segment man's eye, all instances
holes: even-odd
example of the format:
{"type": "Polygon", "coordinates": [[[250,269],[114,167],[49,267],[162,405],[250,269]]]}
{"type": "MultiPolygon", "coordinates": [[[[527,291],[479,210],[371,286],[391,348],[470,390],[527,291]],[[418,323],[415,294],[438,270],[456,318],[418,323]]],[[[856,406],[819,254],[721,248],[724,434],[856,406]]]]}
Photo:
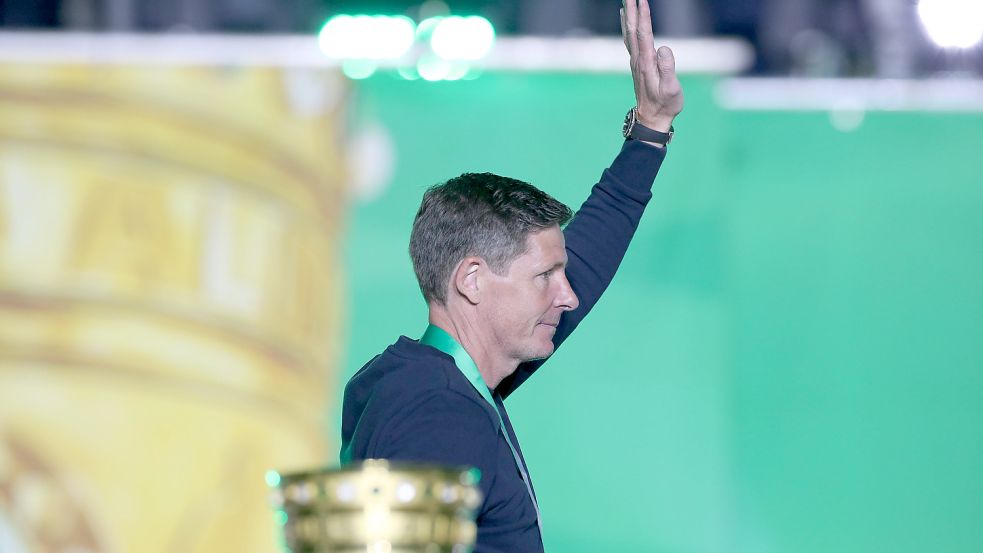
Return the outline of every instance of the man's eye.
{"type": "Polygon", "coordinates": [[[549,271],[542,273],[541,276],[547,279],[549,279],[551,276],[553,272],[554,271],[549,271]]]}

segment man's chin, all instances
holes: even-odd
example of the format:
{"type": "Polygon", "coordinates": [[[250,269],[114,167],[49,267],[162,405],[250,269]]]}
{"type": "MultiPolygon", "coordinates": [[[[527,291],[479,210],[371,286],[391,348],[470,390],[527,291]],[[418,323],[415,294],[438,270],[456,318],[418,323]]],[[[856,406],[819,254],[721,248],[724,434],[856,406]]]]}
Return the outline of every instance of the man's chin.
{"type": "Polygon", "coordinates": [[[553,354],[555,347],[551,340],[543,344],[534,351],[528,352],[531,354],[523,361],[532,361],[546,359],[553,354]]]}

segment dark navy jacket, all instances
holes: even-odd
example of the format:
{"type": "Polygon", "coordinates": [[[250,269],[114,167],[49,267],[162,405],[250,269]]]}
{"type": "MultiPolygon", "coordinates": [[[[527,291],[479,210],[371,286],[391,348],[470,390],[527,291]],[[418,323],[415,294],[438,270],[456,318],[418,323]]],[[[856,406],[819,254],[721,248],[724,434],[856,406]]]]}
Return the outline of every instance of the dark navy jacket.
{"type": "MultiPolygon", "coordinates": [[[[458,369],[450,356],[404,336],[361,368],[346,385],[342,419],[343,448],[350,444],[353,460],[373,458],[474,466],[481,470],[480,486],[485,498],[477,516],[478,532],[476,553],[510,553],[543,552],[543,546],[535,511],[508,445],[499,429],[499,418],[458,369]]],[[[621,151],[564,231],[568,260],[567,277],[580,302],[578,309],[563,314],[553,341],[558,348],[591,309],[616,272],[651,195],[651,186],[667,151],[635,141],[626,141],[621,151]]],[[[544,360],[524,363],[493,392],[513,444],[521,450],[502,401],[537,370],[544,360]]]]}

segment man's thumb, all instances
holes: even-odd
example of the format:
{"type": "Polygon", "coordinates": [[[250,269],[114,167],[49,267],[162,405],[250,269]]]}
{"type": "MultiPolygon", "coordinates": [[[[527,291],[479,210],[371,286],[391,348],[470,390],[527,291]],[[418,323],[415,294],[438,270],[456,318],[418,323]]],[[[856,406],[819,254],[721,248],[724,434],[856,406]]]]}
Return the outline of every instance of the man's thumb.
{"type": "Polygon", "coordinates": [[[666,46],[660,46],[657,51],[657,65],[660,76],[665,76],[671,74],[675,71],[675,63],[673,54],[670,48],[666,46]]]}

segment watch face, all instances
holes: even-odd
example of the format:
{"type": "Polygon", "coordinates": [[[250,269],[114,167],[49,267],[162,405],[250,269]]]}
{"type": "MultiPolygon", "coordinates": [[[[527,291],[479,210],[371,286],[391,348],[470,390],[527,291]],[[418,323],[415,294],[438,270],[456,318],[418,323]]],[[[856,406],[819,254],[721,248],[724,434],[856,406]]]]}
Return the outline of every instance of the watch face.
{"type": "Polygon", "coordinates": [[[623,126],[622,133],[625,138],[629,138],[631,133],[632,128],[635,122],[635,109],[633,108],[628,111],[628,112],[625,118],[623,126]]]}

